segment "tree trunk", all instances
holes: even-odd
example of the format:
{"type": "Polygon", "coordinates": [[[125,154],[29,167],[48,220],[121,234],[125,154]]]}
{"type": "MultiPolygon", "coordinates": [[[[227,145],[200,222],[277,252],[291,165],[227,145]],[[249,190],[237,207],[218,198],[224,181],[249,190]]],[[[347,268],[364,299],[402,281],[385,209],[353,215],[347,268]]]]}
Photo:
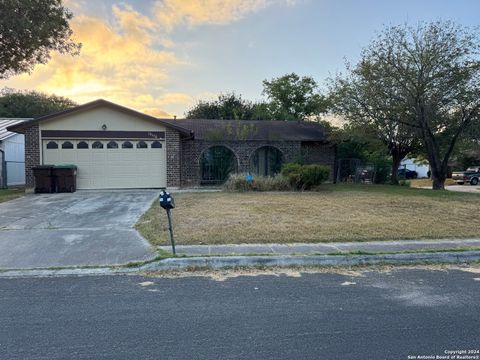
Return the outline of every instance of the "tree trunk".
{"type": "Polygon", "coordinates": [[[443,164],[438,164],[438,162],[433,161],[429,161],[430,165],[431,176],[432,182],[432,189],[435,190],[444,190],[445,188],[445,182],[447,175],[447,171],[446,167],[443,166],[443,164]]]}
{"type": "Polygon", "coordinates": [[[391,184],[393,185],[397,185],[399,184],[398,175],[398,169],[403,158],[403,156],[398,156],[397,154],[393,153],[392,155],[392,159],[391,178],[391,184]]]}
{"type": "Polygon", "coordinates": [[[432,188],[434,190],[445,190],[445,182],[446,178],[445,176],[441,177],[434,176],[432,171],[432,188]]]}
{"type": "Polygon", "coordinates": [[[427,131],[422,132],[429,162],[431,174],[432,182],[432,190],[445,190],[445,182],[447,174],[447,168],[441,160],[440,152],[439,148],[436,143],[433,133],[428,128],[427,131]]]}

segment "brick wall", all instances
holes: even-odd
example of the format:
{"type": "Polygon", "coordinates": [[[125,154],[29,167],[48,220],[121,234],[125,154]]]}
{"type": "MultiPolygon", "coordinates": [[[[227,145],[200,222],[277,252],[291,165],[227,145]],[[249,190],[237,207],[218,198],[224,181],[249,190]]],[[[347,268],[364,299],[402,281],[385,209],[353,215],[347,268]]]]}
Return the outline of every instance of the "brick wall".
{"type": "Polygon", "coordinates": [[[185,187],[200,185],[201,178],[200,159],[203,152],[207,149],[213,146],[225,146],[233,151],[237,159],[239,172],[250,172],[250,159],[256,150],[264,146],[271,146],[275,147],[282,152],[283,158],[285,162],[297,161],[300,157],[301,153],[301,143],[297,141],[221,141],[217,142],[201,140],[187,140],[182,142],[181,181],[181,185],[185,187]]]}
{"type": "Polygon", "coordinates": [[[328,166],[330,169],[329,180],[332,181],[334,180],[335,171],[336,167],[336,149],[335,145],[327,143],[315,142],[302,142],[301,146],[302,154],[302,158],[305,163],[312,164],[320,164],[328,166]]]}
{"type": "Polygon", "coordinates": [[[286,141],[221,141],[217,142],[201,140],[186,140],[181,142],[181,160],[180,183],[182,187],[199,186],[201,179],[200,159],[203,152],[210,147],[215,146],[225,146],[233,151],[237,159],[239,172],[250,172],[250,160],[256,150],[264,146],[271,146],[275,147],[282,152],[284,162],[293,162],[302,160],[307,163],[316,163],[326,165],[330,167],[330,180],[333,180],[335,172],[336,152],[335,146],[331,144],[312,142],[286,141]]]}
{"type": "Polygon", "coordinates": [[[41,164],[40,155],[40,146],[41,146],[39,138],[39,128],[38,124],[35,124],[26,129],[25,134],[25,182],[26,191],[30,191],[34,189],[35,184],[32,167],[33,167],[41,164]]]}
{"type": "Polygon", "coordinates": [[[167,168],[167,187],[180,187],[181,171],[181,155],[182,151],[180,141],[180,135],[178,131],[172,129],[166,128],[166,146],[167,168]]]}

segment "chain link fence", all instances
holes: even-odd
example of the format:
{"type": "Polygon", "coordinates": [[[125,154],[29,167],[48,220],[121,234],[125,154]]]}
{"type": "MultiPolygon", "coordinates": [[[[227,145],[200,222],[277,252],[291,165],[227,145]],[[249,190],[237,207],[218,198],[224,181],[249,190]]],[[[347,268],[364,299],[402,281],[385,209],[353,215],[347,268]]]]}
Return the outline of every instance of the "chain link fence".
{"type": "Polygon", "coordinates": [[[338,164],[336,179],[337,183],[353,183],[372,184],[375,182],[376,174],[376,165],[372,163],[364,163],[359,159],[339,159],[338,164]]]}

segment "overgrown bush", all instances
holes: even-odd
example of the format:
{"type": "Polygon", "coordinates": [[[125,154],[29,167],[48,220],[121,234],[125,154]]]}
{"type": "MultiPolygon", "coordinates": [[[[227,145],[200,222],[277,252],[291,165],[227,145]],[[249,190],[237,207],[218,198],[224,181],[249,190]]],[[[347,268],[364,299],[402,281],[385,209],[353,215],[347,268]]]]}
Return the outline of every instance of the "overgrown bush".
{"type": "Polygon", "coordinates": [[[399,180],[399,185],[402,186],[407,187],[411,187],[411,181],[405,180],[399,180]]]}
{"type": "Polygon", "coordinates": [[[378,159],[374,162],[375,168],[375,174],[374,183],[377,184],[382,184],[386,183],[390,180],[390,176],[392,164],[392,161],[389,159],[380,159],[382,158],[378,159]]]}
{"type": "Polygon", "coordinates": [[[224,190],[233,192],[256,191],[288,191],[292,190],[289,180],[285,177],[281,175],[276,175],[272,177],[254,176],[251,181],[247,180],[246,174],[231,174],[224,185],[224,190]]]}
{"type": "Polygon", "coordinates": [[[314,164],[303,165],[296,163],[288,163],[283,165],[282,169],[281,174],[288,179],[289,183],[294,189],[301,190],[308,190],[320,185],[328,179],[329,175],[329,168],[326,166],[314,164]]]}

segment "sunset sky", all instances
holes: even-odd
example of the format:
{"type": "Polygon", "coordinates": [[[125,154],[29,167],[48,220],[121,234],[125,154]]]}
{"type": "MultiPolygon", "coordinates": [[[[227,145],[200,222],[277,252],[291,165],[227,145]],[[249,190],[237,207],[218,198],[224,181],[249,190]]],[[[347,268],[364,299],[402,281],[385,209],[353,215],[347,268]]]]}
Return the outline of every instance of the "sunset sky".
{"type": "Polygon", "coordinates": [[[158,116],[181,116],[200,99],[211,99],[220,93],[234,91],[247,99],[261,100],[262,80],[294,72],[300,75],[312,75],[321,85],[330,74],[343,70],[344,58],[355,62],[362,47],[366,46],[383,24],[415,23],[421,20],[450,19],[467,26],[479,26],[480,1],[476,0],[208,0],[133,0],[127,1],[99,0],[67,0],[66,4],[75,14],[72,24],[76,39],[84,44],[79,57],[54,55],[48,65],[38,65],[31,75],[25,74],[0,82],[0,86],[21,89],[32,89],[68,97],[80,103],[102,98],[158,116]]]}

